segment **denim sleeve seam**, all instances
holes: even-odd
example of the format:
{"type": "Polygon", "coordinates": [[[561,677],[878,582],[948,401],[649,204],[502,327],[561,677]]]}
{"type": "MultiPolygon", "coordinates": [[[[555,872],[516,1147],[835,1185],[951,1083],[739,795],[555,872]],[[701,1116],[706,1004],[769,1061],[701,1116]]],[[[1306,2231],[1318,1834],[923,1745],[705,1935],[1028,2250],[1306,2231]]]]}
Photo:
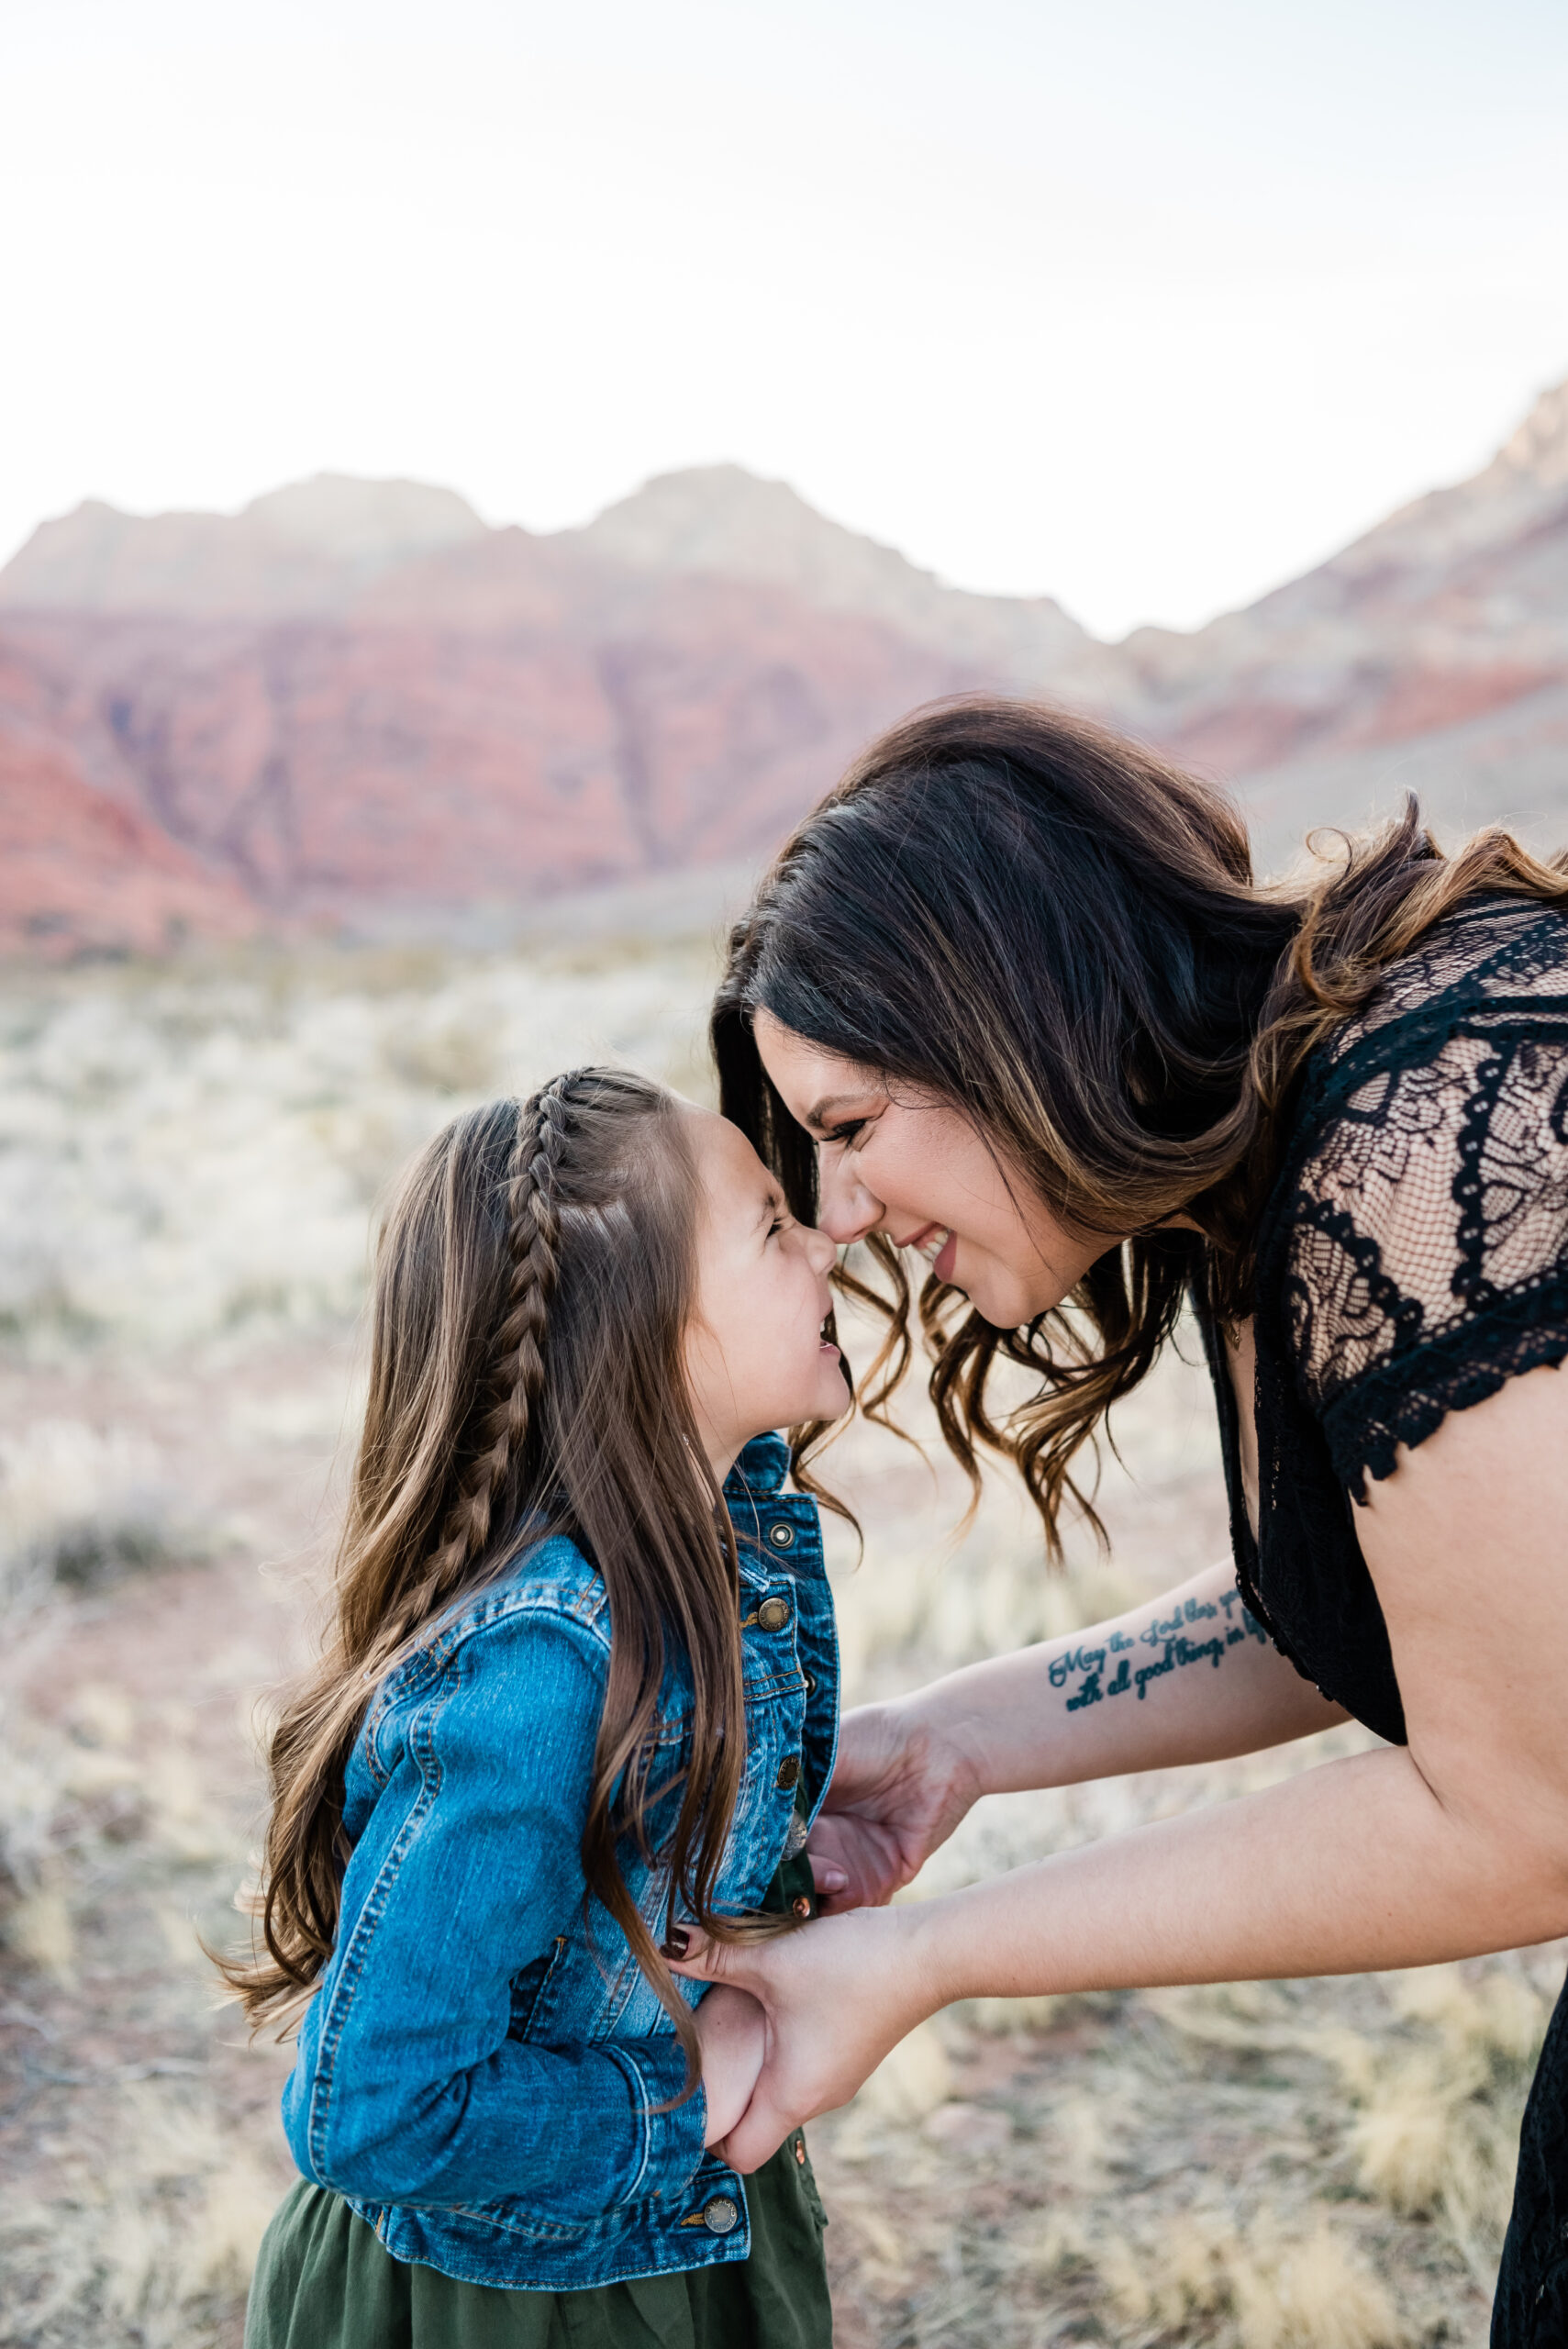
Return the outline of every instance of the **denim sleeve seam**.
{"type": "Polygon", "coordinates": [[[449,1672],[466,1649],[491,1632],[515,1624],[520,1618],[545,1619],[571,1635],[575,1644],[588,1652],[588,1660],[600,1676],[608,1659],[610,1638],[597,1626],[602,1609],[595,1609],[593,1620],[557,1596],[531,1595],[483,1619],[456,1627],[430,1650],[431,1658],[449,1672]]]}
{"type": "Polygon", "coordinates": [[[392,1771],[382,1763],[378,1748],[379,1732],[392,1707],[384,1687],[376,1695],[361,1733],[361,1740],[366,1769],[381,1792],[390,1785],[392,1771]]]}
{"type": "Polygon", "coordinates": [[[307,2135],[313,2170],[318,2179],[326,2180],[326,2148],[336,2062],[372,1939],[384,1911],[395,1879],[416,1833],[434,1803],[441,1784],[441,1766],[432,1746],[435,1721],[451,1690],[450,1685],[422,1708],[409,1726],[406,1748],[420,1768],[421,1787],[387,1855],[362,1908],[345,1952],[332,1999],[323,2022],[320,2057],[311,2095],[307,2135]]]}

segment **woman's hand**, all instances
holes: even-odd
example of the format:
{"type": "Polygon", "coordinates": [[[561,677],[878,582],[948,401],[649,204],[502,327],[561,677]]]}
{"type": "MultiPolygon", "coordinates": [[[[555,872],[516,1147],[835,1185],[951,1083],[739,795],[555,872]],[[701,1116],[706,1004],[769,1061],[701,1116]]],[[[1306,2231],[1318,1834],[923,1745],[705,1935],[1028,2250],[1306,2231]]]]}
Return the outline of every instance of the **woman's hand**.
{"type": "Polygon", "coordinates": [[[744,2114],[762,2069],[766,2047],[765,2017],[760,2002],[743,1989],[720,1984],[710,1990],[695,2010],[694,2021],[702,2059],[702,2079],[707,2107],[704,2147],[712,2147],[727,2136],[744,2114]]]}
{"type": "Polygon", "coordinates": [[[936,1731],[917,1710],[917,1699],[859,1709],[844,1717],[834,1776],[807,1847],[825,1912],[884,1904],[912,1879],[931,1852],[950,1836],[984,1789],[974,1765],[955,1740],[936,1731]]]}
{"type": "Polygon", "coordinates": [[[725,2134],[720,2150],[731,2165],[745,2173],[758,2168],[799,2123],[848,2102],[894,2044],[943,2000],[917,1961],[914,1930],[919,1909],[902,1907],[823,1918],[801,1931],[760,1943],[699,1946],[673,1970],[717,1982],[697,2011],[699,2021],[717,1999],[732,1997],[766,2020],[766,2056],[744,2115],[725,2134]]]}

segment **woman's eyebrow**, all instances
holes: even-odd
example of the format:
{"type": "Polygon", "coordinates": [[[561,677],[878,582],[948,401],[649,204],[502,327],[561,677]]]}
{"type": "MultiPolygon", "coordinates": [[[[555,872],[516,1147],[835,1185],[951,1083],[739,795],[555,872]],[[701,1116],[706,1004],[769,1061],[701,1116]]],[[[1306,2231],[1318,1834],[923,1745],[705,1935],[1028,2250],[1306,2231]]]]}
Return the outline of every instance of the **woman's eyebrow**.
{"type": "Polygon", "coordinates": [[[834,1112],[847,1103],[863,1099],[866,1087],[855,1091],[847,1091],[822,1097],[807,1112],[806,1122],[808,1126],[821,1127],[830,1122],[834,1112]]]}

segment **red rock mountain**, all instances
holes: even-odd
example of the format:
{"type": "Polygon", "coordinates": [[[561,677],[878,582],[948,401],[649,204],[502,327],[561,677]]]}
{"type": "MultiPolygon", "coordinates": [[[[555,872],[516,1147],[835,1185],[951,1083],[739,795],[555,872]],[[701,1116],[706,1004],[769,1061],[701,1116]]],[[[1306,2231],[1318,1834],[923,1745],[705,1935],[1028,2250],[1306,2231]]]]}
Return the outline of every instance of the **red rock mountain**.
{"type": "Polygon", "coordinates": [[[1408,507],[1316,572],[1190,636],[1144,629],[1117,647],[1095,643],[1050,600],[967,596],[817,514],[786,487],[727,465],[663,476],[575,533],[489,529],[453,492],[325,476],[259,498],[240,515],[131,518],[96,502],[42,528],[0,575],[0,944],[16,951],[154,950],[183,933],[227,935],[316,918],[359,931],[506,920],[542,897],[755,861],[827,785],[860,741],[912,704],[973,685],[1046,693],[1129,724],[1237,785],[1273,858],[1311,821],[1357,820],[1408,782],[1450,823],[1505,818],[1568,835],[1568,385],[1548,395],[1485,473],[1408,507]]]}

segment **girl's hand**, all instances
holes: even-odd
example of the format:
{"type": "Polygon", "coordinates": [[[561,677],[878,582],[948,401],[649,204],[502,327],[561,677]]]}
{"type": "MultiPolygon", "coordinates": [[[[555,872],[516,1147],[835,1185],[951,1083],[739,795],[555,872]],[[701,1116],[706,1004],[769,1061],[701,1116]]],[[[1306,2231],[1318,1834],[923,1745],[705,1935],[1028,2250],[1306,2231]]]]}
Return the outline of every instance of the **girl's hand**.
{"type": "Polygon", "coordinates": [[[721,1985],[711,1989],[695,2010],[694,2021],[702,2058],[702,2076],[706,2103],[706,2147],[712,2147],[727,2137],[745,2112],[763,2062],[766,2045],[764,2011],[756,1998],[740,1988],[721,1985]]]}
{"type": "Polygon", "coordinates": [[[798,1932],[755,1944],[699,1945],[673,1970],[719,1983],[698,2009],[699,2020],[718,1998],[738,1998],[751,2012],[766,2014],[766,2058],[744,2114],[726,2134],[721,2150],[733,2167],[747,2173],[760,2166],[799,2123],[848,2102],[894,2044],[943,2001],[917,1960],[913,1925],[918,1911],[903,1907],[876,1914],[869,1910],[819,1920],[798,1932]]]}
{"type": "Polygon", "coordinates": [[[837,1764],[822,1811],[814,1825],[807,1849],[825,1912],[884,1904],[916,1875],[926,1859],[951,1834],[984,1790],[973,1761],[957,1743],[921,1719],[917,1699],[862,1708],[843,1717],[837,1764]]]}

